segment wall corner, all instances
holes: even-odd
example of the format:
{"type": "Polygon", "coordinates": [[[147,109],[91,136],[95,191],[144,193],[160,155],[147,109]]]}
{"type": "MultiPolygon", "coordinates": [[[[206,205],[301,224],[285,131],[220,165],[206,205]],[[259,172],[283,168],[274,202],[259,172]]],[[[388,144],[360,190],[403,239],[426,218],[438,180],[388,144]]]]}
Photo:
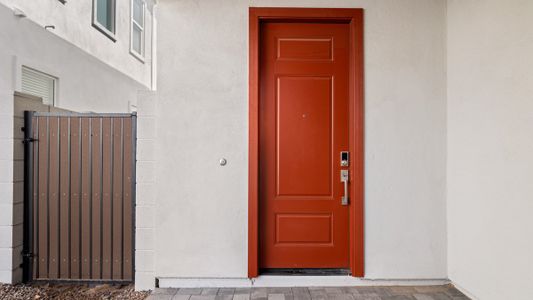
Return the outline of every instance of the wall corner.
{"type": "Polygon", "coordinates": [[[137,163],[136,192],[135,268],[135,290],[153,290],[155,287],[155,247],[154,243],[155,229],[155,200],[157,195],[155,185],[156,181],[155,172],[156,153],[155,148],[157,95],[153,92],[142,92],[138,93],[137,112],[137,146],[136,159],[137,163]]]}

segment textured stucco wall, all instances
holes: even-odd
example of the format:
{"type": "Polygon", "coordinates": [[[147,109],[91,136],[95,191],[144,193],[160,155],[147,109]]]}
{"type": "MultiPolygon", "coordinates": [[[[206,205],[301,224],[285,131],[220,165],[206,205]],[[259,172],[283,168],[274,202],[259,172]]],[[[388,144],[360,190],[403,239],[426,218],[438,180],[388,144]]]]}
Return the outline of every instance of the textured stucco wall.
{"type": "Polygon", "coordinates": [[[366,175],[365,198],[366,278],[446,278],[446,208],[445,204],[446,134],[446,81],[445,28],[446,2],[441,0],[369,1],[269,1],[163,0],[158,2],[158,93],[156,154],[157,160],[155,169],[157,195],[155,214],[155,275],[159,277],[245,277],[247,273],[247,241],[248,127],[248,6],[365,7],[366,175]],[[229,163],[222,168],[217,162],[223,156],[229,163]]]}
{"type": "MultiPolygon", "coordinates": [[[[116,1],[116,43],[111,40],[92,26],[92,6],[93,0],[75,1],[68,1],[64,4],[57,0],[40,1],[28,0],[0,0],[0,3],[10,8],[17,8],[23,11],[27,17],[41,26],[52,25],[56,28],[48,30],[53,33],[92,55],[100,60],[148,87],[151,87],[151,42],[152,16],[150,10],[146,10],[145,28],[146,48],[145,63],[141,62],[130,54],[130,0],[122,0],[116,1]]],[[[153,0],[148,0],[150,8],[153,0]]],[[[5,31],[10,27],[4,27],[5,31]]]]}
{"type": "Polygon", "coordinates": [[[450,0],[448,6],[448,221],[449,276],[451,280],[477,298],[485,300],[508,299],[531,299],[533,292],[533,183],[533,2],[526,0],[499,1],[495,0],[477,1],[450,0]]]}

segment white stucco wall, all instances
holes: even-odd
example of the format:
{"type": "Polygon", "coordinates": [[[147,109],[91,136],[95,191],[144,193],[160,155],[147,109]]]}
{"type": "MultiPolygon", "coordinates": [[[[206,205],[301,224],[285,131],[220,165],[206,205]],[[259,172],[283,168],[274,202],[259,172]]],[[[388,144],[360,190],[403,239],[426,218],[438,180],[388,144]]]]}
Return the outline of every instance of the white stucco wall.
{"type": "Polygon", "coordinates": [[[20,269],[16,269],[20,262],[20,246],[22,242],[22,206],[20,201],[22,190],[21,184],[13,184],[21,179],[20,164],[14,168],[14,158],[20,158],[21,146],[18,153],[14,153],[14,131],[20,132],[20,128],[13,127],[13,114],[14,92],[20,90],[21,65],[25,65],[58,77],[58,91],[57,106],[75,111],[114,112],[129,112],[131,105],[136,103],[138,91],[147,90],[145,86],[97,59],[74,45],[47,31],[27,18],[20,19],[14,16],[11,10],[0,4],[0,39],[0,282],[12,282],[20,279],[20,269]]]}
{"type": "Polygon", "coordinates": [[[526,0],[499,1],[495,0],[477,1],[450,0],[448,6],[448,195],[448,232],[449,276],[451,280],[477,298],[485,300],[508,299],[532,299],[533,292],[533,178],[533,2],[526,0]]]}
{"type": "Polygon", "coordinates": [[[366,115],[365,258],[367,278],[447,278],[445,181],[446,161],[446,79],[445,28],[446,3],[442,0],[404,0],[266,1],[158,0],[158,88],[156,158],[155,170],[157,195],[155,214],[155,277],[247,277],[248,91],[248,6],[365,7],[365,89],[366,115]],[[222,168],[217,162],[223,156],[229,163],[222,168]]]}
{"type": "Polygon", "coordinates": [[[152,17],[151,12],[152,0],[148,0],[148,8],[145,15],[145,46],[146,50],[145,61],[141,62],[130,53],[130,34],[131,0],[116,0],[116,43],[92,26],[92,10],[93,0],[75,1],[68,1],[64,4],[57,0],[40,1],[30,0],[0,0],[0,3],[10,8],[18,8],[29,18],[41,26],[53,25],[56,29],[49,29],[49,31],[66,40],[100,60],[148,87],[151,87],[151,49],[152,17]]]}

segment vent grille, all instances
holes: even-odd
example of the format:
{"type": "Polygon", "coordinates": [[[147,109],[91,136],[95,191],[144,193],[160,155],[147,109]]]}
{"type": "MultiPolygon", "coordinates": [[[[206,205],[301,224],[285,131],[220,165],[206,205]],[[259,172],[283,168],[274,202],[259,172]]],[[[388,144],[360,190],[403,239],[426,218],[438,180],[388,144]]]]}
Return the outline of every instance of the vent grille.
{"type": "Polygon", "coordinates": [[[54,106],[55,94],[55,88],[56,78],[41,72],[31,69],[27,67],[23,66],[22,69],[22,73],[21,88],[22,92],[36,96],[41,97],[43,101],[43,104],[48,105],[54,106]]]}

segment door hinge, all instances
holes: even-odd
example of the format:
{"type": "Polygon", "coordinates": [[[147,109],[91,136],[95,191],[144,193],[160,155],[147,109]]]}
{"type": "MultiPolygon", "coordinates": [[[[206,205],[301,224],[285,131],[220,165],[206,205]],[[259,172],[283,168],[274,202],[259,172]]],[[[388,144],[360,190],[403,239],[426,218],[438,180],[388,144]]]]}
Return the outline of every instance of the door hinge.
{"type": "Polygon", "coordinates": [[[22,143],[26,144],[27,143],[34,142],[38,141],[38,139],[32,138],[24,138],[22,141],[22,143]]]}

